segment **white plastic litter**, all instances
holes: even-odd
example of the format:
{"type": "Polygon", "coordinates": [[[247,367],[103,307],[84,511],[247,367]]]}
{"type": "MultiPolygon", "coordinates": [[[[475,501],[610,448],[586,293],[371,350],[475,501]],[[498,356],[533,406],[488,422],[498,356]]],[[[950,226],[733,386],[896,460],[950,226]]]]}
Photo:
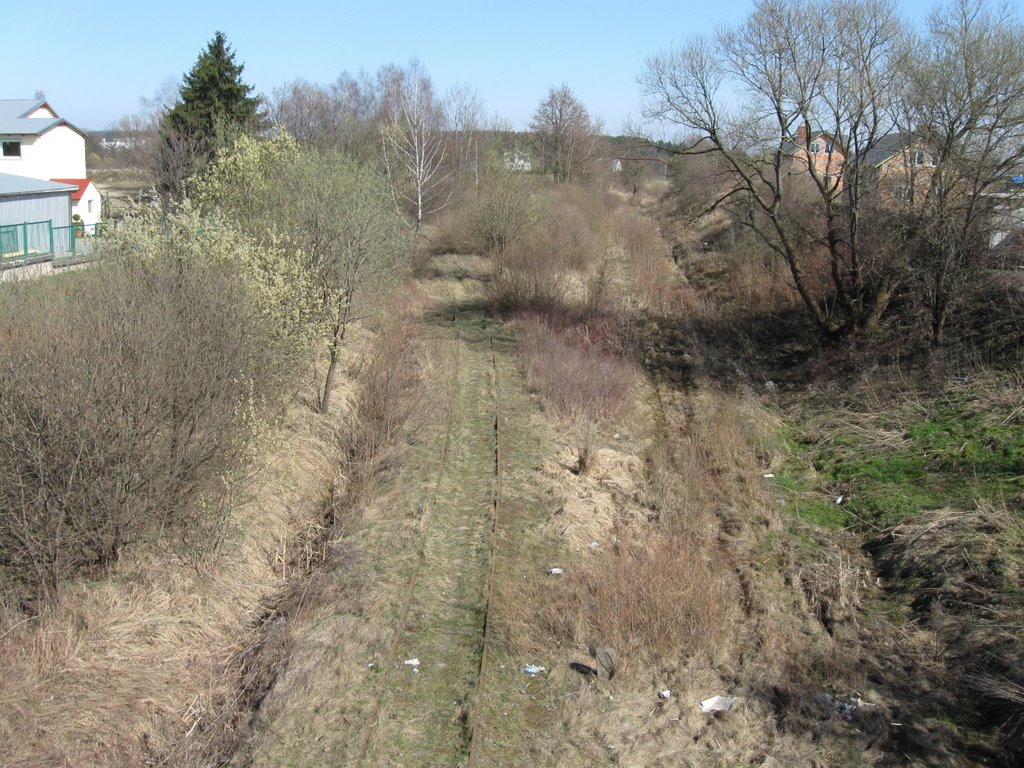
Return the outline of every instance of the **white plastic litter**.
{"type": "Polygon", "coordinates": [[[547,573],[550,575],[560,575],[564,573],[564,570],[560,567],[555,567],[547,569],[547,573]]]}
{"type": "Polygon", "coordinates": [[[840,495],[836,497],[835,502],[836,505],[841,505],[846,497],[842,494],[840,494],[840,495]]]}
{"type": "Polygon", "coordinates": [[[699,703],[704,713],[724,712],[728,711],[736,701],[736,697],[714,696],[699,703]]]}
{"type": "Polygon", "coordinates": [[[590,547],[593,549],[598,549],[600,546],[600,542],[596,540],[594,540],[590,543],[590,547]]]}
{"type": "Polygon", "coordinates": [[[421,661],[417,658],[406,659],[402,664],[413,667],[419,667],[421,661]]]}
{"type": "Polygon", "coordinates": [[[764,475],[763,473],[763,478],[768,479],[774,479],[776,474],[772,473],[765,473],[764,475]]]}
{"type": "Polygon", "coordinates": [[[546,671],[545,667],[538,665],[531,664],[523,667],[522,671],[526,674],[532,677],[543,673],[546,671]]]}
{"type": "Polygon", "coordinates": [[[658,697],[661,699],[669,699],[671,696],[671,689],[665,689],[658,692],[658,697]]]}

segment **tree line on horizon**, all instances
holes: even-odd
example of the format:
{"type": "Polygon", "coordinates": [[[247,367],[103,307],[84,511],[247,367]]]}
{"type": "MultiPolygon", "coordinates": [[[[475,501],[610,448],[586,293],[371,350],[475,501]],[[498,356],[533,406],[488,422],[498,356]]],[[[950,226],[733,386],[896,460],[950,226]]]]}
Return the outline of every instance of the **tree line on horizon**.
{"type": "Polygon", "coordinates": [[[160,95],[144,101],[144,113],[122,118],[113,132],[135,138],[132,148],[119,150],[147,170],[162,200],[181,200],[191,191],[189,186],[219,149],[230,145],[240,135],[269,138],[275,131],[285,131],[306,151],[336,150],[376,166],[387,176],[397,204],[418,231],[424,218],[444,208],[462,188],[479,188],[483,165],[498,163],[521,152],[529,155],[534,171],[551,174],[556,181],[583,181],[595,173],[598,155],[608,156],[602,144],[601,127],[567,85],[552,87],[538,105],[527,135],[517,133],[502,118],[488,117],[479,92],[461,83],[440,94],[424,66],[415,58],[405,65],[383,65],[374,75],[342,73],[333,83],[324,85],[298,79],[259,97],[242,78],[243,68],[222,32],[217,32],[179,84],[165,84],[160,95]]]}

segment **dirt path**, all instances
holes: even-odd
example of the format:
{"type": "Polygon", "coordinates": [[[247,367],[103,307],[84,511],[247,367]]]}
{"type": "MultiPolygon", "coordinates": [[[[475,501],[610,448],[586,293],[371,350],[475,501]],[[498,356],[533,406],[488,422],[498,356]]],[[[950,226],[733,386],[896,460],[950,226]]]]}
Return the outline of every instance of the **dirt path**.
{"type": "Polygon", "coordinates": [[[262,707],[253,742],[237,765],[453,766],[522,764],[522,731],[537,726],[544,714],[517,659],[510,657],[495,621],[495,603],[508,579],[542,568],[551,546],[542,544],[538,526],[548,515],[535,474],[548,440],[531,416],[536,408],[521,379],[510,337],[467,305],[452,304],[443,291],[439,306],[424,318],[424,339],[436,364],[432,401],[409,437],[412,446],[368,510],[354,542],[357,554],[335,578],[351,587],[350,598],[319,608],[304,625],[290,662],[262,707]]]}

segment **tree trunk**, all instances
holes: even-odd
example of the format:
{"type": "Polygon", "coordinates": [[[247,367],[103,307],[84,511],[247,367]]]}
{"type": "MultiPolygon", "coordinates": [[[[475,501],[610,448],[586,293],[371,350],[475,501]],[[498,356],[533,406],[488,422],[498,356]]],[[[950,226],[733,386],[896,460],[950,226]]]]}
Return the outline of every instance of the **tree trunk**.
{"type": "Polygon", "coordinates": [[[944,339],[944,332],[948,314],[948,308],[946,302],[940,302],[933,310],[932,314],[931,333],[931,348],[936,349],[941,346],[944,339]]]}
{"type": "Polygon", "coordinates": [[[330,397],[335,376],[338,360],[338,341],[336,337],[332,341],[329,348],[329,364],[325,379],[323,393],[320,402],[319,413],[326,414],[329,407],[330,397]]]}

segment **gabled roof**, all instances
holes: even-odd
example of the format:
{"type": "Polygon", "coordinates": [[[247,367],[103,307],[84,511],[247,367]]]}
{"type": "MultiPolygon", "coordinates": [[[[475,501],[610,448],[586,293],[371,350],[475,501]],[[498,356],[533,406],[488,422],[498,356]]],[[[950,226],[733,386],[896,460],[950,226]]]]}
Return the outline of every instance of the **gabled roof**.
{"type": "Polygon", "coordinates": [[[72,201],[77,201],[81,199],[89,185],[94,183],[90,178],[75,179],[55,178],[50,181],[76,187],[76,191],[72,193],[71,197],[72,201]]]}
{"type": "Polygon", "coordinates": [[[67,191],[73,193],[79,188],[68,184],[0,173],[0,196],[61,192],[67,191]]]}
{"type": "Polygon", "coordinates": [[[50,117],[32,118],[27,116],[37,109],[44,106],[52,112],[54,111],[47,102],[40,100],[5,99],[0,101],[0,135],[8,135],[37,136],[59,125],[65,125],[81,135],[82,132],[66,120],[60,117],[50,117]]]}
{"type": "MultiPolygon", "coordinates": [[[[807,149],[812,141],[823,136],[834,143],[841,144],[837,139],[834,132],[811,126],[807,131],[806,136],[807,145],[803,145],[795,141],[788,139],[783,141],[781,146],[784,153],[790,154],[794,153],[797,149],[807,149]]],[[[805,129],[803,125],[798,133],[805,129]]]]}
{"type": "Polygon", "coordinates": [[[868,165],[878,167],[888,160],[898,155],[914,146],[918,143],[912,133],[905,132],[889,133],[879,138],[863,157],[868,165]]]}
{"type": "Polygon", "coordinates": [[[0,117],[25,117],[41,107],[46,106],[50,111],[55,113],[45,100],[37,99],[0,99],[0,117]]]}

